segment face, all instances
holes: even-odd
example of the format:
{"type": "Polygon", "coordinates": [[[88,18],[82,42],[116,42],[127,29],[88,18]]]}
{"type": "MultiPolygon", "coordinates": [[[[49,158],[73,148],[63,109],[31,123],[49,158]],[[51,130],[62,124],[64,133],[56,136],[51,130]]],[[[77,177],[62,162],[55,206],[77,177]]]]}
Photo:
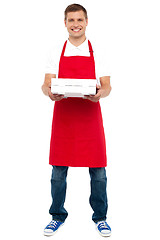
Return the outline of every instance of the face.
{"type": "Polygon", "coordinates": [[[85,35],[86,26],[88,25],[88,19],[86,19],[83,11],[79,11],[75,12],[69,12],[67,15],[67,19],[65,21],[65,26],[66,26],[70,36],[74,38],[79,38],[83,36],[84,35],[85,35]]]}

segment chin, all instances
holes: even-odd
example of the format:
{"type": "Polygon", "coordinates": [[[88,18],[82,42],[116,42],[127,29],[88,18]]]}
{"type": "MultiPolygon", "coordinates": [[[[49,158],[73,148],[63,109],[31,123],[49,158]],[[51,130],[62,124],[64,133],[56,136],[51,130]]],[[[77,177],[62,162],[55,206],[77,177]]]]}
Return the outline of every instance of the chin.
{"type": "Polygon", "coordinates": [[[78,35],[74,34],[70,34],[71,37],[75,38],[79,38],[83,36],[85,34],[78,34],[80,35],[76,34],[78,35]]]}

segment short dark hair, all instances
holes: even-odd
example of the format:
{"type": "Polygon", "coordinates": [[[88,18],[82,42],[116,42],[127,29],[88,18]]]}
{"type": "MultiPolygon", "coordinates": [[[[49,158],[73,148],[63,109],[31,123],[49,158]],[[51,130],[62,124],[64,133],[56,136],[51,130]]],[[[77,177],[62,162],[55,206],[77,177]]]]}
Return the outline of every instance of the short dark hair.
{"type": "Polygon", "coordinates": [[[67,17],[67,13],[72,12],[81,11],[81,9],[84,13],[86,19],[88,19],[87,12],[86,10],[82,5],[78,4],[72,4],[68,6],[65,10],[64,15],[66,21],[67,17]]]}

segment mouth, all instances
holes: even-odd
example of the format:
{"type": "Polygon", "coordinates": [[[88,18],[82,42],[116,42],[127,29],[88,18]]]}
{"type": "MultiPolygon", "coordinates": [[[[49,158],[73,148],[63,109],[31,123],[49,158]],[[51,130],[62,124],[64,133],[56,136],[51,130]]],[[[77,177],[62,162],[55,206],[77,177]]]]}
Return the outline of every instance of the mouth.
{"type": "Polygon", "coordinates": [[[81,28],[77,29],[70,29],[74,32],[77,33],[81,31],[81,28]]]}

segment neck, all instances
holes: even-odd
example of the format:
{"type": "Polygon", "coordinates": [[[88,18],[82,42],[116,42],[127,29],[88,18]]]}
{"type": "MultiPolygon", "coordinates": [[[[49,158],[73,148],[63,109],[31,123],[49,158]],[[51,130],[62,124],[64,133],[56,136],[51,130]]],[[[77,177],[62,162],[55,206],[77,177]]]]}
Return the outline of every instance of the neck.
{"type": "Polygon", "coordinates": [[[70,35],[68,39],[75,47],[76,45],[76,47],[80,45],[86,40],[86,36],[84,34],[82,37],[78,38],[74,38],[71,36],[70,35]]]}

